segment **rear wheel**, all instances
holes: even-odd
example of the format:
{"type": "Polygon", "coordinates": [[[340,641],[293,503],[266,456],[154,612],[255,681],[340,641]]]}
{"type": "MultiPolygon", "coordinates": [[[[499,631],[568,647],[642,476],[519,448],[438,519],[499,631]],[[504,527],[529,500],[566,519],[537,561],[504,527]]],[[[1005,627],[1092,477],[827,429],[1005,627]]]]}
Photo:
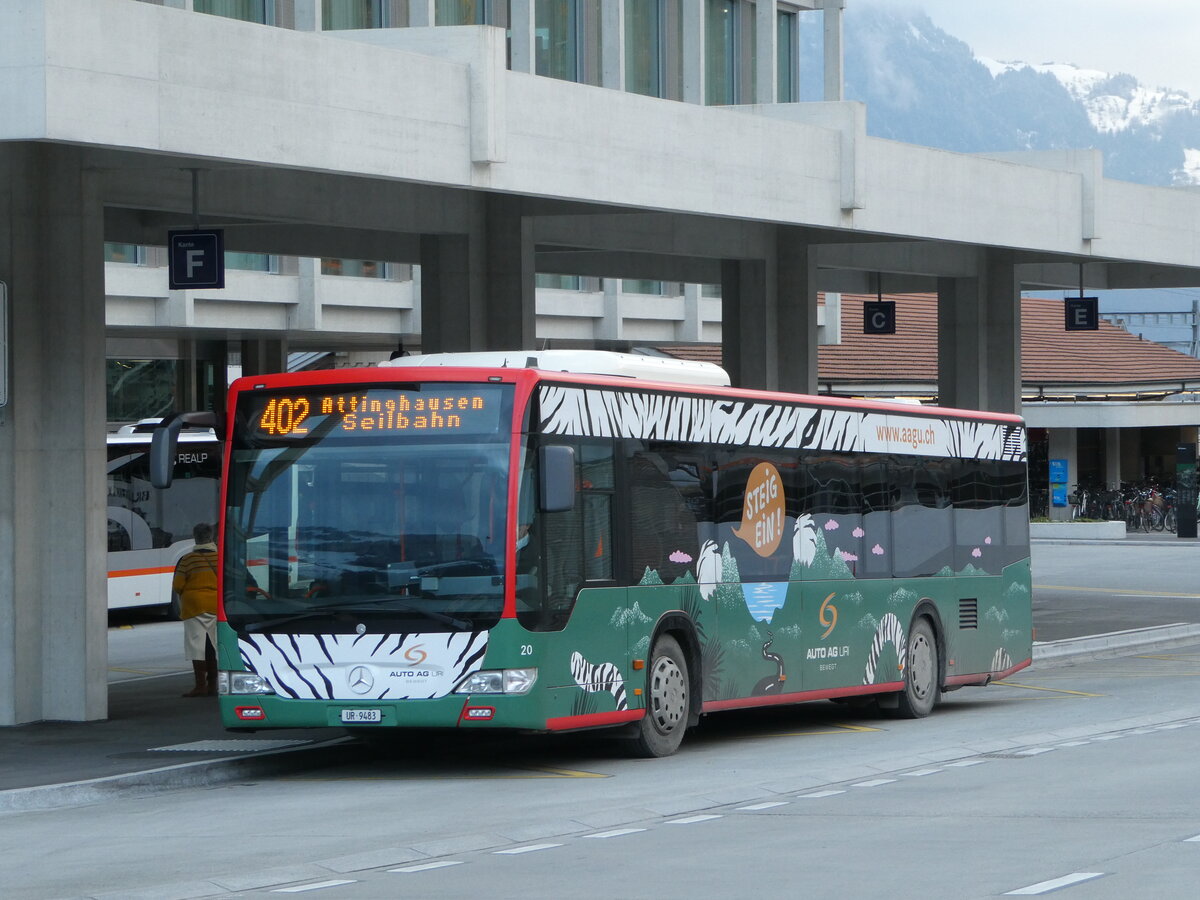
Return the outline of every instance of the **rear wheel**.
{"type": "Polygon", "coordinates": [[[909,632],[905,673],[905,688],[899,695],[899,703],[893,714],[899,718],[917,718],[929,716],[940,697],[939,675],[940,671],[938,647],[932,626],[927,618],[922,617],[916,620],[909,632]]]}
{"type": "Polygon", "coordinates": [[[638,724],[631,748],[635,755],[643,757],[661,757],[673,754],[679,746],[687,727],[690,709],[690,693],[687,662],[677,641],[669,635],[664,635],[656,641],[651,655],[646,687],[646,714],[638,724]]]}

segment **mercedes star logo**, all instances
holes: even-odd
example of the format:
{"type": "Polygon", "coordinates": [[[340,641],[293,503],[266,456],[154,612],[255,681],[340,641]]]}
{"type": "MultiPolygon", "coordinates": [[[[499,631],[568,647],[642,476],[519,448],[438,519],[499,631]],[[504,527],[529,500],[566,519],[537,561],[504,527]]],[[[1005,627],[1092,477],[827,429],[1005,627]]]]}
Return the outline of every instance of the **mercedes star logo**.
{"type": "Polygon", "coordinates": [[[364,666],[356,666],[349,671],[347,679],[349,688],[357,694],[365,694],[372,689],[374,681],[373,677],[369,669],[364,666]]]}

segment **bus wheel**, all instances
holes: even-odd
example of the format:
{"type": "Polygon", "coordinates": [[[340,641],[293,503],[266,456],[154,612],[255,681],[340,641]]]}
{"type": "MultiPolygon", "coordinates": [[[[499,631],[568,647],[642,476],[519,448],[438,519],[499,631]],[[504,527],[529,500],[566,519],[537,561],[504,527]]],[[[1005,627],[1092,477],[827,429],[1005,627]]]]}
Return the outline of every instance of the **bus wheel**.
{"type": "Polygon", "coordinates": [[[690,705],[688,670],[684,655],[677,641],[669,635],[664,635],[655,643],[647,676],[646,715],[639,723],[631,748],[634,754],[641,757],[663,757],[673,754],[681,743],[688,721],[690,705]]]}
{"type": "Polygon", "coordinates": [[[939,677],[940,670],[937,643],[931,624],[927,618],[921,617],[914,623],[908,637],[907,660],[905,675],[905,687],[898,697],[899,703],[893,714],[899,718],[918,718],[927,716],[931,713],[940,696],[939,677]]]}

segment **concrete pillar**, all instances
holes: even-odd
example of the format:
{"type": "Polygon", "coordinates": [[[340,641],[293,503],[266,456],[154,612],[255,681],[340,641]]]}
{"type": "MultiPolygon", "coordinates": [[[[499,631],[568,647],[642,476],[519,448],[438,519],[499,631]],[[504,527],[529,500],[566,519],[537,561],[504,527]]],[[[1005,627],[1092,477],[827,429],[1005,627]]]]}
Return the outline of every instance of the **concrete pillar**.
{"type": "Polygon", "coordinates": [[[677,330],[677,340],[688,342],[699,342],[703,340],[703,313],[702,290],[701,285],[693,283],[685,283],[683,287],[684,309],[684,318],[677,330]]]}
{"type": "Polygon", "coordinates": [[[0,148],[0,280],[7,282],[9,299],[10,401],[0,413],[0,726],[43,720],[95,720],[107,716],[107,635],[105,433],[106,410],[103,239],[103,211],[94,175],[84,169],[79,151],[68,146],[11,143],[0,148]]]}
{"type": "Polygon", "coordinates": [[[510,35],[510,67],[513,72],[535,73],[535,47],[536,41],[535,18],[535,0],[511,0],[509,9],[510,17],[509,31],[510,35]]]}
{"type": "Polygon", "coordinates": [[[1020,292],[1011,258],[1005,253],[980,253],[979,277],[938,279],[939,351],[939,402],[945,406],[1010,413],[1019,412],[1021,400],[1020,345],[1020,292]]]}
{"type": "Polygon", "coordinates": [[[845,0],[823,0],[824,32],[824,101],[844,101],[843,40],[843,20],[845,0]]]}
{"type": "Polygon", "coordinates": [[[983,299],[978,278],[938,278],[938,380],[939,404],[943,406],[970,409],[982,408],[985,394],[985,377],[984,318],[983,299]]]}
{"type": "Polygon", "coordinates": [[[533,218],[522,215],[522,199],[500,194],[486,196],[486,272],[482,295],[486,297],[486,349],[533,349],[536,345],[536,298],[533,218]]]}
{"type": "MultiPolygon", "coordinates": [[[[1067,461],[1068,480],[1067,485],[1067,495],[1073,492],[1078,481],[1077,436],[1076,428],[1050,428],[1048,432],[1048,456],[1049,460],[1063,459],[1067,461]]],[[[1050,518],[1055,521],[1066,521],[1070,519],[1071,506],[1055,507],[1051,499],[1049,510],[1050,518]]]]}
{"type": "Polygon", "coordinates": [[[601,86],[616,90],[625,90],[625,0],[602,0],[601,13],[601,55],[602,59],[601,86]]]}
{"type": "Polygon", "coordinates": [[[1121,428],[1106,428],[1105,433],[1105,480],[1107,488],[1114,489],[1120,487],[1121,477],[1121,428]]]}
{"type": "Polygon", "coordinates": [[[776,250],[777,296],[778,390],[814,394],[818,392],[818,333],[816,267],[813,249],[795,233],[795,229],[779,227],[776,250]]]}
{"type": "Polygon", "coordinates": [[[422,235],[420,246],[421,259],[420,274],[421,344],[423,352],[457,352],[482,349],[482,318],[474,307],[471,277],[470,251],[471,241],[469,235],[422,235]]]}
{"type": "Polygon", "coordinates": [[[241,374],[245,376],[263,374],[281,373],[287,371],[287,359],[288,353],[286,340],[277,338],[244,339],[240,342],[241,358],[241,374]]]}
{"type": "Polygon", "coordinates": [[[621,306],[621,279],[613,278],[601,278],[601,285],[603,312],[603,316],[596,328],[595,337],[601,340],[610,341],[617,341],[623,338],[623,320],[621,306]]]}
{"type": "Polygon", "coordinates": [[[1022,393],[1020,339],[1021,335],[1020,314],[1020,287],[1011,253],[994,251],[987,254],[987,274],[984,284],[987,313],[986,330],[987,365],[987,391],[984,404],[979,408],[994,412],[1018,414],[1021,408],[1022,393]]]}
{"type": "Polygon", "coordinates": [[[492,349],[533,349],[536,323],[534,250],[531,218],[521,215],[521,200],[503,195],[482,195],[476,198],[471,230],[468,234],[424,235],[421,240],[421,278],[420,291],[422,346],[423,352],[449,352],[492,349]]]}
{"type": "Polygon", "coordinates": [[[774,260],[725,260],[722,264],[722,358],[733,385],[738,387],[774,390],[779,387],[777,293],[774,260]]]}
{"type": "Polygon", "coordinates": [[[704,60],[705,42],[705,24],[706,4],[701,2],[686,2],[681,5],[681,18],[682,40],[681,54],[683,89],[683,100],[690,103],[705,104],[704,60]]]}
{"type": "Polygon", "coordinates": [[[762,104],[775,103],[777,99],[777,37],[776,4],[773,0],[760,0],[755,6],[756,54],[754,73],[755,85],[755,103],[762,104]]]}

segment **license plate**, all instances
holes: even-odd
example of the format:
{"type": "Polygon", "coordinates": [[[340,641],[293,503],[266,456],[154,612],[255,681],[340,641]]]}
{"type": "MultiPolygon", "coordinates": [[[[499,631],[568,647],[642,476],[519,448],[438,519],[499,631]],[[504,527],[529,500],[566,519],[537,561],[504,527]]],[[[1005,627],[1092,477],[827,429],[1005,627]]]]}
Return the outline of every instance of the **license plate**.
{"type": "Polygon", "coordinates": [[[381,709],[343,709],[341,712],[341,722],[346,723],[360,724],[363,723],[380,723],[382,719],[381,709]]]}

